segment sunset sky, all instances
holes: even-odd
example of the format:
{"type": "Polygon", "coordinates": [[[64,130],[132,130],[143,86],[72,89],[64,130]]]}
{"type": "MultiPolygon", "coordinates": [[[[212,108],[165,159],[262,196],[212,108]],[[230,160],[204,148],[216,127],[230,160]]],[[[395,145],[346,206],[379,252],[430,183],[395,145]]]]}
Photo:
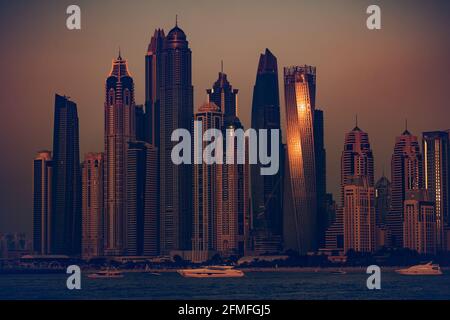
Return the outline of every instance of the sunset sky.
{"type": "Polygon", "coordinates": [[[178,14],[178,23],[187,35],[193,59],[194,104],[196,108],[205,100],[206,92],[217,78],[221,59],[232,86],[239,89],[239,116],[247,129],[250,124],[251,99],[259,56],[267,46],[277,57],[279,66],[281,109],[284,116],[284,105],[282,72],[283,66],[309,64],[317,67],[317,106],[324,110],[328,190],[337,194],[340,177],[340,159],[345,133],[353,128],[357,113],[361,129],[368,132],[374,153],[377,180],[385,167],[386,175],[390,178],[390,159],[396,137],[404,130],[405,117],[412,133],[418,135],[423,131],[450,129],[450,1],[361,1],[241,0],[203,0],[57,1],[0,0],[1,79],[0,92],[0,146],[2,151],[0,170],[0,232],[31,231],[32,217],[32,162],[37,150],[52,149],[54,93],[65,94],[77,103],[80,122],[81,159],[87,151],[103,151],[104,82],[120,46],[135,82],[137,104],[144,103],[144,54],[155,28],[163,28],[167,32],[175,25],[175,15],[178,14]],[[380,5],[382,12],[382,30],[371,31],[366,28],[366,9],[371,3],[380,5]],[[66,27],[66,7],[74,3],[81,7],[82,30],[70,32],[66,27]]]}

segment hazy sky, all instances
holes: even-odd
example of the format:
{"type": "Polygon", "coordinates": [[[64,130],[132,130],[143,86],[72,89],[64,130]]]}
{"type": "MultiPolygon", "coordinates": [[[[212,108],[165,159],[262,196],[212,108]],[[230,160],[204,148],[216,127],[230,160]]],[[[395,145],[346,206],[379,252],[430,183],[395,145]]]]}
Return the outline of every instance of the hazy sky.
{"type": "Polygon", "coordinates": [[[239,90],[239,116],[247,128],[250,123],[251,98],[259,56],[267,46],[277,57],[280,74],[281,111],[284,115],[282,66],[304,64],[317,65],[317,105],[325,111],[328,191],[337,193],[340,171],[340,159],[345,133],[353,128],[356,113],[361,128],[368,132],[374,153],[377,179],[384,168],[389,177],[390,159],[395,137],[403,131],[406,117],[413,133],[419,135],[422,131],[448,129],[450,110],[450,1],[347,1],[253,0],[115,1],[97,0],[46,1],[0,0],[0,80],[0,146],[2,151],[0,170],[0,231],[31,231],[32,217],[32,160],[38,150],[52,148],[54,93],[67,94],[77,103],[80,121],[81,158],[87,151],[103,151],[103,118],[104,82],[120,45],[135,81],[137,103],[144,102],[144,55],[154,28],[162,27],[167,32],[173,27],[177,13],[179,25],[186,33],[193,53],[193,79],[196,108],[205,100],[205,90],[216,80],[221,59],[231,84],[239,90]],[[366,27],[366,7],[371,4],[379,4],[382,11],[382,30],[370,32],[366,27]],[[66,30],[66,7],[76,3],[81,7],[82,28],[79,32],[66,30]]]}

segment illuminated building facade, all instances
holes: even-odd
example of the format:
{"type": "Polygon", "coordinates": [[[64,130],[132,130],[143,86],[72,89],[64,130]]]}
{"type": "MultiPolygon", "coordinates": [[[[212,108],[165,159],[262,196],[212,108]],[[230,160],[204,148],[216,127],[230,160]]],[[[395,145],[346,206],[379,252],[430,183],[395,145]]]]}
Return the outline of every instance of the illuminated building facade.
{"type": "Polygon", "coordinates": [[[439,250],[445,249],[443,244],[444,242],[444,226],[450,224],[450,215],[449,211],[450,207],[449,186],[449,172],[450,168],[449,157],[449,131],[436,131],[432,132],[423,132],[424,178],[425,187],[428,192],[429,200],[435,203],[435,207],[437,234],[437,243],[439,250]]]}
{"type": "Polygon", "coordinates": [[[314,143],[314,119],[316,84],[316,68],[309,66],[295,66],[284,69],[284,80],[286,115],[287,166],[285,174],[286,178],[285,187],[285,205],[283,221],[284,239],[284,249],[291,249],[302,254],[317,249],[317,217],[316,175],[314,143]]]}

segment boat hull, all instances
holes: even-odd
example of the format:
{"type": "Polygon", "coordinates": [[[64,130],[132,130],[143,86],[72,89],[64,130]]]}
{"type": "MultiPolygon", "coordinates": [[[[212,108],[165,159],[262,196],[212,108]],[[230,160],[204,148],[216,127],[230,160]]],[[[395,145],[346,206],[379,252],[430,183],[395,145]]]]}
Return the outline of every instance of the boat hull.
{"type": "Polygon", "coordinates": [[[204,271],[182,270],[178,270],[177,272],[182,276],[188,278],[236,278],[243,277],[244,275],[243,271],[237,270],[233,270],[225,272],[214,272],[204,271]]]}

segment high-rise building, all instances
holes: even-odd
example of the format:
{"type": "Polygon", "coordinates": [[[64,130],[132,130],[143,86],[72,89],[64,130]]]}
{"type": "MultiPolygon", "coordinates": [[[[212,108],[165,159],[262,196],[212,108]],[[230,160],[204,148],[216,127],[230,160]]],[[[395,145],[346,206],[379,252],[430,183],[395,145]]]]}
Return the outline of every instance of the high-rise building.
{"type": "Polygon", "coordinates": [[[51,223],[52,185],[52,176],[53,164],[51,155],[51,151],[47,151],[39,151],[33,162],[33,252],[40,254],[46,254],[50,253],[51,243],[51,223]]]}
{"type": "Polygon", "coordinates": [[[55,95],[55,104],[53,146],[52,202],[51,219],[51,253],[56,254],[60,254],[75,255],[81,253],[81,181],[79,151],[79,127],[77,111],[77,105],[66,96],[55,95]]]}
{"type": "MultiPolygon", "coordinates": [[[[218,166],[217,180],[219,185],[217,189],[219,210],[217,216],[215,228],[216,240],[216,250],[223,256],[228,256],[233,254],[244,255],[248,247],[250,219],[249,214],[249,174],[248,151],[248,138],[244,138],[245,143],[244,150],[237,150],[240,148],[237,136],[234,139],[234,159],[233,163],[228,163],[225,159],[223,165],[218,166]],[[238,152],[244,152],[246,160],[244,164],[238,162],[238,152]]],[[[222,135],[225,137],[231,130],[238,131],[244,129],[238,117],[234,116],[225,116],[223,122],[222,135]]],[[[231,150],[226,138],[224,144],[225,153],[231,150]]],[[[224,157],[230,157],[230,154],[224,154],[224,157]]]]}
{"type": "Polygon", "coordinates": [[[127,221],[126,212],[126,160],[127,156],[128,142],[135,138],[135,114],[134,83],[128,68],[126,60],[122,59],[120,52],[118,58],[113,61],[110,73],[106,81],[105,92],[105,181],[105,255],[121,255],[125,253],[126,245],[126,225],[127,221]]]}
{"type": "Polygon", "coordinates": [[[377,225],[385,225],[387,221],[387,217],[390,211],[391,197],[391,183],[388,178],[383,175],[375,184],[375,201],[376,221],[377,225]]]}
{"type": "Polygon", "coordinates": [[[139,141],[145,141],[145,137],[146,133],[145,131],[146,121],[146,116],[144,110],[144,106],[142,105],[135,105],[135,138],[139,141]]]}
{"type": "Polygon", "coordinates": [[[394,150],[391,160],[391,170],[392,192],[390,210],[387,220],[388,225],[392,235],[392,239],[391,244],[395,247],[403,247],[403,214],[404,208],[403,204],[408,191],[421,189],[423,181],[422,166],[422,157],[417,137],[412,135],[407,129],[396,139],[394,150]]]}
{"type": "Polygon", "coordinates": [[[325,243],[325,236],[328,225],[327,219],[326,198],[326,154],[324,140],[324,116],[322,110],[316,109],[314,112],[314,149],[315,153],[316,185],[317,205],[316,203],[317,217],[317,239],[320,247],[323,247],[325,243]]]}
{"type": "Polygon", "coordinates": [[[375,234],[375,218],[374,187],[369,185],[368,176],[357,176],[348,181],[344,186],[344,205],[343,209],[344,223],[344,251],[346,252],[351,249],[357,252],[371,252],[375,251],[375,234]]]}
{"type": "Polygon", "coordinates": [[[103,186],[104,158],[103,153],[86,153],[81,169],[82,173],[82,257],[86,259],[103,255],[104,223],[104,214],[103,207],[104,203],[103,192],[103,186]]]}
{"type": "Polygon", "coordinates": [[[232,86],[227,79],[227,75],[221,69],[217,81],[213,85],[212,89],[207,89],[207,93],[209,101],[215,103],[220,109],[225,116],[236,116],[237,112],[237,99],[238,89],[233,89],[232,86]]]}
{"type": "MultiPolygon", "coordinates": [[[[218,216],[222,211],[220,195],[218,189],[220,185],[217,179],[221,165],[216,163],[209,164],[202,160],[202,164],[193,164],[194,200],[193,234],[192,237],[192,260],[195,262],[202,262],[208,260],[217,246],[217,239],[216,228],[218,216]]],[[[202,137],[206,130],[213,129],[221,130],[223,125],[223,114],[220,109],[213,101],[201,105],[195,116],[195,121],[201,121],[202,127],[198,134],[202,137]]],[[[203,151],[209,143],[202,140],[203,151]]]]}
{"type": "Polygon", "coordinates": [[[159,126],[160,116],[159,112],[160,108],[160,93],[162,82],[162,55],[165,37],[164,31],[161,29],[156,29],[149,44],[145,58],[145,114],[146,118],[145,133],[145,140],[149,143],[159,147],[159,138],[160,128],[159,126]]]}
{"type": "Polygon", "coordinates": [[[157,256],[159,253],[159,247],[158,243],[159,235],[157,197],[157,159],[158,153],[156,147],[143,141],[130,141],[128,145],[127,154],[126,182],[127,216],[126,233],[127,237],[126,248],[126,254],[133,256],[145,255],[146,256],[157,256]]]}
{"type": "Polygon", "coordinates": [[[317,249],[317,210],[316,179],[314,129],[314,120],[316,81],[316,68],[309,66],[297,66],[284,69],[284,79],[286,114],[287,150],[286,185],[284,193],[286,197],[283,221],[284,239],[284,247],[303,254],[311,250],[317,249]]]}
{"type": "Polygon", "coordinates": [[[404,203],[403,239],[403,243],[404,247],[414,250],[421,254],[436,254],[437,250],[437,218],[435,211],[434,203],[428,200],[428,197],[425,190],[418,190],[417,189],[408,191],[404,203]]]}
{"type": "Polygon", "coordinates": [[[450,224],[450,197],[449,178],[450,164],[449,131],[436,131],[432,132],[423,132],[423,139],[424,176],[424,183],[429,195],[429,200],[435,203],[435,209],[437,229],[437,244],[439,250],[445,249],[443,245],[444,241],[443,230],[445,224],[450,224]]]}
{"type": "MultiPolygon", "coordinates": [[[[282,197],[283,179],[283,167],[284,161],[280,135],[280,139],[279,144],[275,146],[280,154],[280,164],[278,173],[274,175],[261,175],[261,164],[255,164],[251,165],[251,190],[252,196],[253,234],[254,250],[256,254],[261,254],[269,252],[279,252],[282,248],[282,223],[283,201],[282,197]]],[[[281,130],[280,121],[280,110],[278,76],[277,58],[267,48],[264,53],[260,55],[255,84],[253,90],[253,94],[251,127],[256,130],[264,129],[268,130],[268,136],[272,130],[281,130]]],[[[271,149],[270,139],[268,139],[267,149],[269,153],[276,152],[271,149]]]]}
{"type": "Polygon", "coordinates": [[[192,165],[188,164],[175,165],[171,159],[172,148],[178,143],[171,140],[172,132],[176,129],[184,129],[192,131],[193,111],[193,97],[191,53],[184,31],[176,25],[168,34],[164,41],[162,56],[162,73],[160,99],[160,146],[159,151],[160,157],[160,236],[161,254],[168,254],[173,250],[189,250],[192,243],[192,165]]]}
{"type": "Polygon", "coordinates": [[[340,203],[336,211],[336,220],[328,229],[326,233],[326,249],[343,249],[344,243],[344,219],[343,215],[344,199],[344,186],[349,184],[353,181],[355,177],[366,177],[368,186],[373,188],[374,184],[374,163],[373,154],[370,145],[368,134],[361,130],[357,124],[353,130],[346,134],[344,145],[344,149],[341,156],[341,182],[340,203]]]}

